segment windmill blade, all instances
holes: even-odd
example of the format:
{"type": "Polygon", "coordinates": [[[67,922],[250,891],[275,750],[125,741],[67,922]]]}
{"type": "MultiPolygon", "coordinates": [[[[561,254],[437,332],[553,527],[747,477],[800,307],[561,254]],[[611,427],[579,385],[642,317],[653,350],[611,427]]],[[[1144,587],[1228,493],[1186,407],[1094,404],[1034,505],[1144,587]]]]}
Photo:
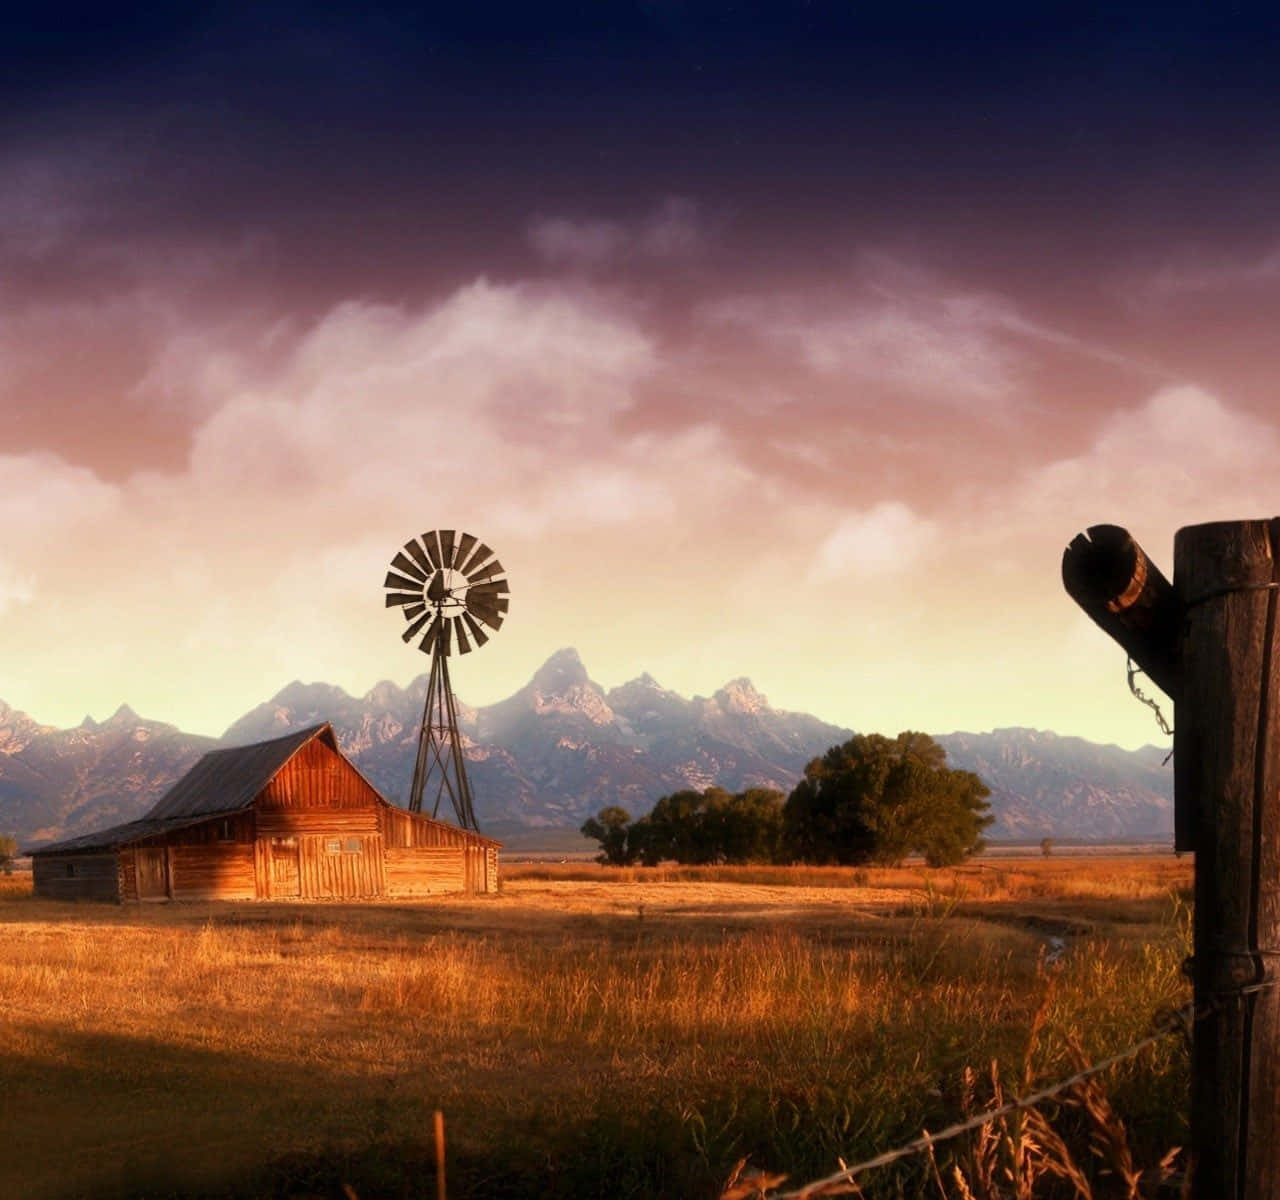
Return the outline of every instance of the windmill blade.
{"type": "Polygon", "coordinates": [[[402,634],[402,639],[406,644],[411,641],[421,628],[430,620],[433,615],[432,611],[428,610],[411,622],[402,634]]]}
{"type": "Polygon", "coordinates": [[[484,622],[492,631],[496,631],[500,629],[504,619],[501,614],[493,610],[485,610],[475,614],[477,618],[484,622]]]}
{"type": "Polygon", "coordinates": [[[439,638],[441,642],[441,653],[447,656],[451,654],[451,640],[452,624],[450,620],[446,618],[440,622],[440,629],[439,638]]]}
{"type": "Polygon", "coordinates": [[[384,580],[384,587],[408,590],[421,589],[421,581],[405,577],[389,570],[384,580]]]}
{"type": "Polygon", "coordinates": [[[453,567],[456,571],[461,569],[461,564],[466,558],[479,539],[465,532],[460,535],[454,552],[453,567]]]}
{"type": "Polygon", "coordinates": [[[419,649],[426,653],[431,653],[438,637],[441,623],[438,616],[428,627],[419,645],[419,649]]]}
{"type": "Polygon", "coordinates": [[[402,552],[397,552],[392,561],[391,566],[406,575],[421,582],[427,578],[428,572],[422,569],[402,552]]]}
{"type": "MultiPolygon", "coordinates": [[[[430,575],[433,568],[427,555],[417,539],[411,539],[406,543],[404,548],[422,570],[424,579],[430,575]]],[[[396,565],[395,560],[392,565],[396,565]]]]}
{"type": "Polygon", "coordinates": [[[435,530],[422,534],[421,539],[424,544],[428,556],[431,561],[432,569],[439,570],[443,565],[440,552],[439,535],[435,530]]]}
{"type": "Polygon", "coordinates": [[[455,537],[455,530],[440,530],[439,535],[441,550],[441,565],[445,568],[452,568],[455,537]]]}
{"type": "Polygon", "coordinates": [[[494,630],[499,628],[503,620],[502,613],[505,609],[505,601],[504,608],[500,609],[495,602],[480,601],[475,604],[468,603],[468,611],[475,617],[494,630]]]}
{"type": "Polygon", "coordinates": [[[422,602],[422,594],[420,591],[412,594],[406,593],[389,593],[386,598],[385,606],[389,608],[397,606],[417,604],[422,602]]]}
{"type": "Polygon", "coordinates": [[[488,636],[477,622],[473,618],[469,612],[465,612],[461,615],[469,630],[477,648],[482,646],[488,641],[488,636]]]}
{"type": "Polygon", "coordinates": [[[427,605],[424,603],[422,604],[412,605],[407,607],[403,610],[403,614],[406,620],[411,620],[427,609],[427,605]]]}
{"type": "Polygon", "coordinates": [[[478,571],[467,575],[468,581],[472,583],[478,583],[503,573],[504,569],[499,561],[495,559],[492,563],[478,571]]]}
{"type": "Polygon", "coordinates": [[[466,609],[473,612],[479,609],[490,609],[494,611],[507,612],[509,605],[509,599],[505,596],[494,594],[476,594],[473,590],[468,592],[465,602],[466,609]]]}
{"type": "Polygon", "coordinates": [[[493,622],[497,620],[499,615],[496,610],[481,608],[474,608],[469,611],[469,615],[486,625],[493,627],[493,622]]]}
{"type": "Polygon", "coordinates": [[[453,622],[460,654],[466,654],[470,652],[472,648],[469,642],[460,617],[454,617],[453,622]]]}
{"type": "Polygon", "coordinates": [[[509,584],[506,579],[488,581],[470,586],[467,590],[467,594],[474,594],[478,596],[488,595],[495,596],[509,592],[509,584]]]}
{"type": "Polygon", "coordinates": [[[492,556],[493,552],[488,546],[482,543],[475,551],[470,558],[460,570],[467,576],[492,556]]]}

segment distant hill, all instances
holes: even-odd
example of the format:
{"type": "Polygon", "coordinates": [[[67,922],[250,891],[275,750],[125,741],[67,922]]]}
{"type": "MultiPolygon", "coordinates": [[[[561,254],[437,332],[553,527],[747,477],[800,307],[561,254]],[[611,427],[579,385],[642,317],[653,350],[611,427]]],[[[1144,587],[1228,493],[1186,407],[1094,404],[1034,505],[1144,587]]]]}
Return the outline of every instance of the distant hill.
{"type": "MultiPolygon", "coordinates": [[[[734,679],[710,697],[682,698],[646,674],[607,692],[591,680],[576,651],[567,648],[551,656],[525,687],[493,706],[459,709],[481,824],[496,831],[574,826],[606,804],[619,804],[638,815],[661,795],[680,788],[771,786],[789,792],[808,761],[852,732],[809,715],[775,710],[746,678],[734,679]]],[[[139,717],[125,706],[101,725],[87,720],[71,731],[47,728],[0,703],[0,832],[15,832],[24,844],[88,831],[139,815],[205,751],[216,746],[254,742],[326,720],[333,724],[343,750],[390,800],[405,801],[427,683],[423,675],[404,689],[383,681],[359,699],[330,684],[295,682],[239,719],[216,741],[139,717]]],[[[992,787],[993,838],[1168,838],[1172,829],[1172,773],[1154,746],[1135,752],[1027,729],[941,735],[952,765],[976,771],[992,787]]]]}

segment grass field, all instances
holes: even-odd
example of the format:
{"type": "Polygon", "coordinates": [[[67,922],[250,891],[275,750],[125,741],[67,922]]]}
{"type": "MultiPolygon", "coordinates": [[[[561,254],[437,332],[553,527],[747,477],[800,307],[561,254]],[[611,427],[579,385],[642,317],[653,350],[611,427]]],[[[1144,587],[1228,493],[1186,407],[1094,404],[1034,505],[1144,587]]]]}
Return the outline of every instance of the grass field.
{"type": "MultiPolygon", "coordinates": [[[[0,883],[0,1130],[0,1195],[29,1197],[234,1196],[435,1196],[430,1114],[446,1113],[450,1197],[718,1196],[739,1160],[804,1181],[982,1108],[997,1086],[1014,1092],[1070,1074],[1075,1052],[1102,1057],[1141,1038],[1158,1009],[1183,1003],[1190,864],[1160,857],[1082,860],[1067,857],[972,864],[954,871],[745,868],[606,869],[580,865],[510,867],[498,897],[451,897],[417,905],[71,905],[34,900],[24,880],[0,883]]],[[[1081,1194],[1048,1171],[1064,1155],[1105,1196],[1127,1151],[1141,1170],[1185,1140],[1186,1049],[1173,1037],[1104,1076],[1110,1144],[1085,1106],[1048,1107],[1052,1129],[1015,1119],[938,1152],[937,1172],[920,1156],[864,1178],[866,1196],[962,1196],[953,1163],[977,1198],[1004,1167],[1034,1182],[1034,1195],[1081,1194]]]]}

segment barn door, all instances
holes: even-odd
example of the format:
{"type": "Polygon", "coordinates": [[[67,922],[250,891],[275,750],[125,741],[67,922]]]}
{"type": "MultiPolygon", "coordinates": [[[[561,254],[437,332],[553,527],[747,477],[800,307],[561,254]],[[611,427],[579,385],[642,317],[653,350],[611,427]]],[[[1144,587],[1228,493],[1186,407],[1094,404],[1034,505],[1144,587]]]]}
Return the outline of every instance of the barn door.
{"type": "Polygon", "coordinates": [[[271,842],[271,894],[275,898],[300,896],[299,847],[297,837],[272,837],[271,842]]]}
{"type": "Polygon", "coordinates": [[[138,896],[139,900],[168,898],[168,891],[165,847],[140,847],[135,852],[135,856],[138,896]]]}

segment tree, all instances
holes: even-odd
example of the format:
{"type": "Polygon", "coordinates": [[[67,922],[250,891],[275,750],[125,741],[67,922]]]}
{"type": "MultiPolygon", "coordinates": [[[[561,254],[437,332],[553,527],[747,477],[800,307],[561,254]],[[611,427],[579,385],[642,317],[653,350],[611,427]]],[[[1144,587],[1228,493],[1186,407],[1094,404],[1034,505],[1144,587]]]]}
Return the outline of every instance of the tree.
{"type": "Polygon", "coordinates": [[[1043,837],[1040,842],[1040,849],[1044,857],[1050,857],[1053,849],[1053,840],[1049,837],[1043,837]]]}
{"type": "Polygon", "coordinates": [[[702,843],[714,856],[710,861],[734,864],[777,862],[782,853],[783,841],[783,795],[775,790],[764,788],[750,788],[742,793],[730,794],[720,789],[708,789],[704,794],[702,843]]]}
{"type": "Polygon", "coordinates": [[[7,875],[11,875],[13,871],[13,861],[17,855],[19,847],[17,840],[13,835],[0,835],[0,869],[7,875]]]}
{"type": "Polygon", "coordinates": [[[631,821],[630,813],[618,806],[610,806],[603,809],[594,817],[588,819],[581,827],[581,834],[600,842],[601,852],[596,858],[600,863],[610,865],[626,865],[634,861],[634,855],[630,851],[628,835],[631,821]]]}
{"type": "Polygon", "coordinates": [[[705,802],[704,795],[692,790],[687,789],[659,798],[647,818],[644,861],[651,865],[667,858],[683,864],[700,864],[715,862],[715,854],[706,837],[705,802]]]}
{"type": "Polygon", "coordinates": [[[987,814],[989,790],[974,773],[945,767],[945,750],[924,733],[905,731],[892,740],[878,734],[858,735],[811,762],[785,804],[784,815],[787,838],[794,856],[809,862],[852,864],[871,862],[895,865],[914,852],[922,855],[930,866],[954,865],[982,847],[981,831],[993,820],[987,814]]]}

